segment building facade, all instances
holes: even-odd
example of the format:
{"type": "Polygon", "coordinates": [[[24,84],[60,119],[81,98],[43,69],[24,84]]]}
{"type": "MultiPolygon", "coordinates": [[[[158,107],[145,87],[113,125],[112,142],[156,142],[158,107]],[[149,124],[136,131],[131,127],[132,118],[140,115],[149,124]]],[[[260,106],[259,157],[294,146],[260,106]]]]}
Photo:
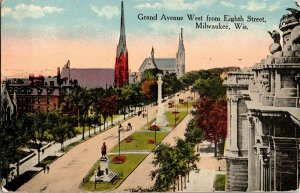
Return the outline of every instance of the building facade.
{"type": "Polygon", "coordinates": [[[164,74],[168,72],[169,73],[176,73],[176,74],[178,78],[182,77],[185,73],[185,51],[183,39],[183,29],[181,29],[181,34],[180,32],[179,39],[178,50],[176,56],[176,58],[156,58],[152,57],[153,47],[151,53],[151,57],[145,58],[139,69],[138,76],[138,81],[141,81],[144,72],[149,69],[153,69],[157,68],[162,71],[163,71],[164,74]]]}
{"type": "Polygon", "coordinates": [[[299,188],[299,181],[300,122],[300,38],[299,11],[294,9],[287,9],[292,12],[284,15],[280,22],[279,28],[282,32],[283,44],[281,45],[280,40],[281,36],[277,31],[269,32],[274,42],[270,46],[270,55],[259,63],[253,66],[249,72],[229,72],[226,80],[228,104],[228,129],[226,145],[227,169],[227,191],[284,191],[295,190],[299,188]]]}
{"type": "MultiPolygon", "coordinates": [[[[54,111],[58,111],[62,102],[64,98],[68,92],[68,87],[62,85],[63,81],[60,76],[60,70],[58,67],[57,76],[51,77],[45,77],[41,75],[35,76],[30,74],[29,78],[14,78],[8,79],[2,83],[2,91],[6,95],[0,95],[6,98],[1,99],[2,106],[5,110],[5,101],[14,106],[14,114],[29,113],[38,111],[45,112],[54,111]],[[14,101],[11,103],[10,100],[14,101]]],[[[1,110],[2,116],[7,116],[7,111],[1,110]]],[[[10,106],[10,112],[12,112],[12,105],[8,105],[10,106]]]]}
{"type": "Polygon", "coordinates": [[[129,77],[128,58],[128,51],[126,45],[125,25],[124,17],[124,13],[123,0],[121,3],[121,21],[120,32],[119,43],[117,48],[117,52],[115,65],[114,84],[116,88],[119,88],[123,86],[124,85],[128,85],[129,83],[129,77]]]}

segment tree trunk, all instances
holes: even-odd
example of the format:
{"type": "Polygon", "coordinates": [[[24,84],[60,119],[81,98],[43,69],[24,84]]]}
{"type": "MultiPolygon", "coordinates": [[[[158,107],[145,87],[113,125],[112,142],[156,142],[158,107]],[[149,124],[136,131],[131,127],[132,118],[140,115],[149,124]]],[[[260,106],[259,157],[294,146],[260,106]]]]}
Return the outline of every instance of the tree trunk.
{"type": "Polygon", "coordinates": [[[84,132],[85,134],[85,122],[83,120],[83,122],[82,125],[83,123],[82,129],[83,127],[82,136],[82,140],[84,140],[85,136],[84,132]]]}
{"type": "Polygon", "coordinates": [[[96,123],[94,126],[94,134],[96,134],[96,123]]]}
{"type": "Polygon", "coordinates": [[[90,124],[89,126],[89,138],[90,136],[90,124]]]}
{"type": "Polygon", "coordinates": [[[181,186],[181,191],[183,191],[183,182],[182,175],[180,176],[181,186]]]}
{"type": "Polygon", "coordinates": [[[214,156],[217,157],[217,142],[215,142],[215,143],[214,156]]]}
{"type": "Polygon", "coordinates": [[[62,153],[64,150],[63,146],[63,142],[61,142],[61,149],[62,153]]]}
{"type": "Polygon", "coordinates": [[[185,173],[184,180],[184,189],[188,188],[186,186],[186,175],[185,173]]]}
{"type": "Polygon", "coordinates": [[[40,164],[40,146],[38,149],[38,164],[40,164]]]}
{"type": "Polygon", "coordinates": [[[111,117],[111,124],[113,127],[113,114],[111,117]]]}
{"type": "Polygon", "coordinates": [[[78,108],[77,112],[78,126],[79,128],[80,126],[80,119],[79,110],[78,108]]]}
{"type": "Polygon", "coordinates": [[[124,119],[123,117],[124,121],[126,117],[125,118],[126,112],[126,107],[122,108],[124,109],[123,112],[124,119]]]}
{"type": "Polygon", "coordinates": [[[103,117],[104,123],[104,131],[105,129],[106,118],[103,117]]]}
{"type": "Polygon", "coordinates": [[[20,166],[20,157],[18,155],[17,168],[17,178],[19,181],[19,176],[20,170],[19,172],[20,166]]]}

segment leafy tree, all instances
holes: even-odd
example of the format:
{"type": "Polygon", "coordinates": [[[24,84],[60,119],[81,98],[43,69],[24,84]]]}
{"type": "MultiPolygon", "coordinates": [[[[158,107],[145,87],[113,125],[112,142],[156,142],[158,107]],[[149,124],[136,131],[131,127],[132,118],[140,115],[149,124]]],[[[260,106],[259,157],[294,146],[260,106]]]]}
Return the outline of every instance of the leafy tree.
{"type": "Polygon", "coordinates": [[[151,176],[152,180],[155,179],[155,181],[153,189],[156,191],[161,192],[165,192],[170,191],[171,187],[175,187],[176,180],[178,175],[178,163],[177,156],[175,148],[171,147],[169,145],[161,144],[156,150],[155,148],[154,155],[155,155],[153,163],[158,169],[155,170],[151,172],[151,176]]]}
{"type": "Polygon", "coordinates": [[[74,110],[72,111],[77,111],[78,121],[78,125],[79,125],[83,127],[82,137],[82,141],[84,138],[85,130],[85,126],[86,120],[88,113],[88,111],[93,102],[91,98],[91,91],[84,88],[78,87],[77,86],[74,90],[65,97],[66,105],[69,108],[74,110]],[[81,123],[79,123],[80,121],[81,119],[81,123]]]}
{"type": "Polygon", "coordinates": [[[218,143],[222,141],[226,137],[227,129],[227,104],[225,100],[223,99],[219,99],[215,101],[205,97],[197,102],[196,107],[197,107],[196,122],[197,127],[201,128],[204,130],[205,138],[209,141],[215,144],[215,156],[217,156],[217,147],[218,143]]]}
{"type": "Polygon", "coordinates": [[[186,142],[194,144],[196,144],[200,143],[203,139],[204,135],[203,137],[203,131],[199,128],[197,128],[195,124],[195,120],[194,119],[190,121],[189,122],[187,125],[186,131],[184,135],[185,135],[185,138],[186,142]]]}
{"type": "Polygon", "coordinates": [[[40,151],[42,147],[42,142],[46,141],[48,132],[50,127],[49,126],[49,122],[45,122],[47,119],[47,114],[43,112],[38,112],[34,114],[28,114],[28,118],[32,120],[33,120],[32,128],[33,128],[34,135],[32,136],[37,146],[38,156],[38,163],[40,163],[40,151]]]}
{"type": "Polygon", "coordinates": [[[157,80],[152,79],[150,80],[145,80],[142,84],[142,94],[146,97],[144,98],[148,101],[155,101],[157,98],[157,93],[158,87],[156,81],[157,80]]]}
{"type": "Polygon", "coordinates": [[[222,81],[220,77],[216,77],[212,78],[204,79],[199,79],[195,82],[194,89],[200,96],[201,97],[210,97],[210,98],[215,100],[220,97],[225,97],[226,93],[226,88],[223,84],[222,86],[222,81]]]}
{"type": "Polygon", "coordinates": [[[62,152],[64,148],[63,144],[66,139],[71,138],[76,136],[76,132],[74,126],[75,128],[76,122],[76,117],[73,117],[68,115],[64,115],[60,113],[54,113],[56,112],[52,113],[49,113],[47,118],[49,122],[50,121],[54,121],[51,126],[52,128],[50,131],[50,133],[55,141],[61,143],[61,150],[62,152]]]}

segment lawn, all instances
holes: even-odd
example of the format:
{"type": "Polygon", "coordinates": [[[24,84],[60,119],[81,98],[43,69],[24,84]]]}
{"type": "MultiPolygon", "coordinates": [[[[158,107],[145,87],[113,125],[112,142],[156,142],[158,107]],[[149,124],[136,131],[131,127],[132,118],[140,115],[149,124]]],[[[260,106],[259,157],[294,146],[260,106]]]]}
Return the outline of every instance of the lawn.
{"type": "MultiPolygon", "coordinates": [[[[144,132],[136,132],[131,135],[131,137],[134,139],[129,143],[125,142],[127,141],[122,141],[120,147],[121,145],[121,151],[136,150],[151,150],[157,145],[153,144],[149,144],[148,141],[149,138],[155,138],[155,132],[153,131],[146,132],[148,131],[144,132]]],[[[157,131],[156,134],[157,140],[157,144],[161,142],[161,141],[168,133],[169,132],[157,131]]],[[[118,152],[118,145],[111,150],[111,152],[118,152]]]]}
{"type": "MultiPolygon", "coordinates": [[[[102,182],[100,183],[98,182],[95,190],[95,183],[90,181],[81,184],[81,188],[88,191],[99,191],[110,190],[115,188],[120,184],[121,184],[126,177],[138,166],[138,164],[148,155],[144,154],[125,154],[126,158],[126,162],[121,164],[114,164],[110,162],[110,166],[109,166],[111,171],[121,174],[121,176],[112,184],[113,183],[102,182]]],[[[98,168],[99,164],[97,161],[87,175],[85,179],[90,179],[94,174],[95,170],[98,168]]],[[[108,155],[109,160],[111,160],[112,156],[113,155],[108,155]]]]}
{"type": "MultiPolygon", "coordinates": [[[[177,108],[185,108],[186,110],[187,106],[186,104],[185,104],[177,104],[177,108]]],[[[189,109],[193,107],[193,102],[188,102],[188,107],[189,109]]]]}
{"type": "MultiPolygon", "coordinates": [[[[171,112],[166,112],[166,116],[168,123],[169,121],[169,126],[175,126],[175,118],[175,114],[174,114],[171,112]]],[[[185,111],[180,111],[182,112],[178,112],[176,115],[179,118],[176,121],[176,125],[178,125],[187,114],[187,112],[185,111]]]]}
{"type": "MultiPolygon", "coordinates": [[[[75,127],[75,130],[77,134],[82,134],[82,130],[83,130],[82,126],[79,126],[75,127]]],[[[114,120],[119,117],[122,116],[124,116],[119,114],[117,115],[113,115],[113,120],[114,120]]],[[[111,119],[111,117],[107,117],[105,124],[106,123],[110,123],[111,119]]],[[[103,125],[104,120],[102,116],[101,117],[101,124],[103,125]]],[[[85,131],[88,131],[88,126],[85,126],[85,131]]],[[[92,134],[94,129],[92,126],[91,128],[91,132],[92,134]]]]}
{"type": "Polygon", "coordinates": [[[215,190],[218,191],[225,191],[225,187],[226,175],[221,174],[217,174],[215,178],[214,185],[215,190]]]}

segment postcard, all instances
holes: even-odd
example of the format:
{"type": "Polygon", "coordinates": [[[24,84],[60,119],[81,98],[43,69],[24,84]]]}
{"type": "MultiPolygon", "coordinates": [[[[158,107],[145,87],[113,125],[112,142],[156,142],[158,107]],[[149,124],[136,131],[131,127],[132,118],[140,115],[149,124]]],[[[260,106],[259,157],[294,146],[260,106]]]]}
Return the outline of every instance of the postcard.
{"type": "Polygon", "coordinates": [[[156,192],[273,191],[294,191],[299,189],[300,111],[300,0],[242,0],[113,0],[1,0],[1,59],[0,72],[1,92],[0,125],[0,183],[2,192],[98,192],[102,191],[123,192],[156,192]]]}

